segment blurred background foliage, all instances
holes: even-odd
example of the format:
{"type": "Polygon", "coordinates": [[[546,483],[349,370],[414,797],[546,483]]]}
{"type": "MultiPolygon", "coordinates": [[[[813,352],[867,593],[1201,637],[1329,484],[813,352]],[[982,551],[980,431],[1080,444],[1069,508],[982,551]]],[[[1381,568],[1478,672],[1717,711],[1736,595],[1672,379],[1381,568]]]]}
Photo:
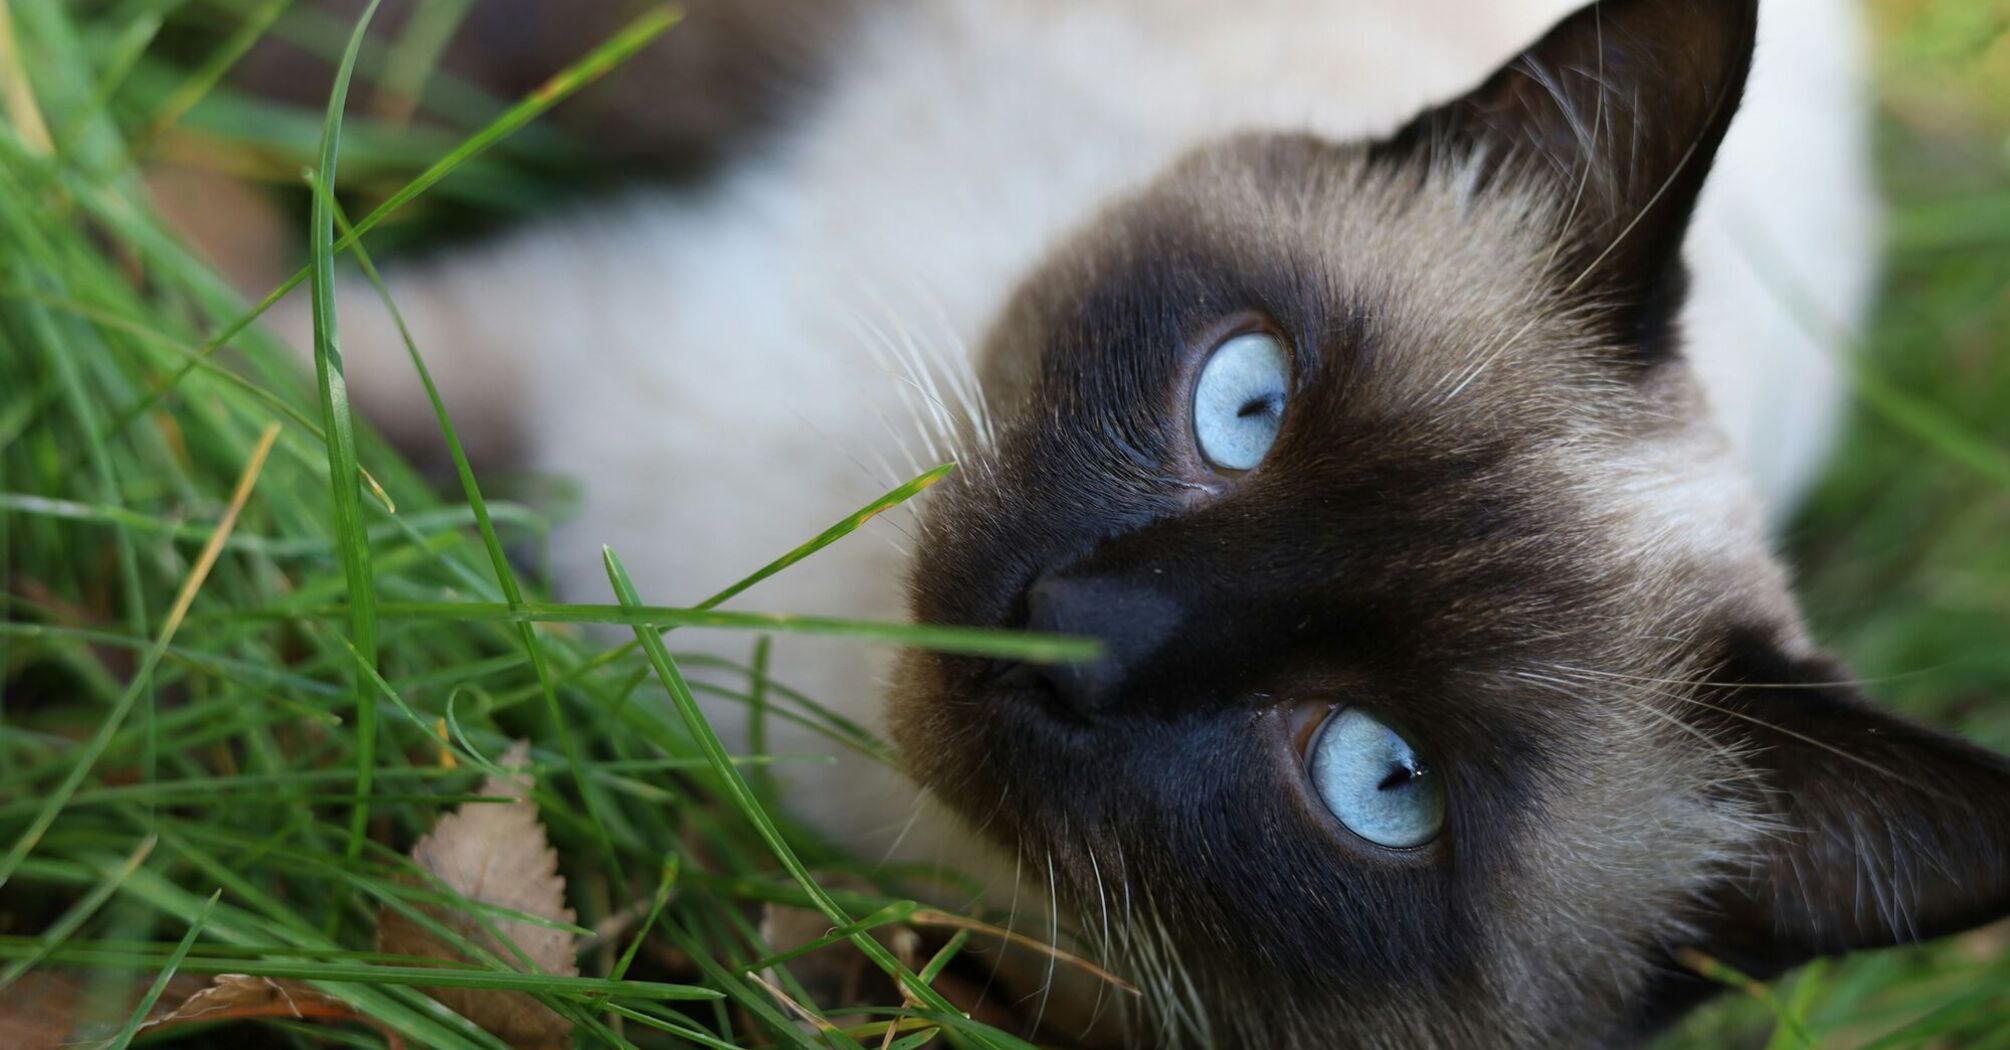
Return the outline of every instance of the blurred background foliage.
{"type": "MultiPolygon", "coordinates": [[[[1929,721],[1955,728],[1997,749],[2010,749],[2010,4],[1999,0],[1870,0],[1867,6],[1877,85],[1877,166],[1890,213],[1883,287],[1861,346],[1861,381],[1849,425],[1828,474],[1789,530],[1786,543],[1820,639],[1848,658],[1875,696],[1929,721]]],[[[2000,1008],[1960,1017],[1976,1000],[2010,1001],[2010,927],[2001,924],[1925,948],[1862,955],[1810,968],[1779,983],[1779,992],[1822,1046],[2010,1046],[2010,1014],[2000,1008]]],[[[1668,1040],[1674,1046],[1760,1045],[1797,1046],[1760,1002],[1735,994],[1668,1040]]]]}

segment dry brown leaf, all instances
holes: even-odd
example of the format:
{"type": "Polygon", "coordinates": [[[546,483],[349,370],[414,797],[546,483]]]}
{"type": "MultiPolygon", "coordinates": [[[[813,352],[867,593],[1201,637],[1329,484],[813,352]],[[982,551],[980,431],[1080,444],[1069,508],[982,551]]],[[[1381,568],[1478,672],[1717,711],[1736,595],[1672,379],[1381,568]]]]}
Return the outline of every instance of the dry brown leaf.
{"type": "Polygon", "coordinates": [[[396,1033],[379,1027],[344,1003],[303,982],[238,974],[219,974],[212,985],[195,993],[172,1009],[151,1018],[140,1029],[145,1031],[182,1024],[265,1018],[317,1021],[355,1021],[376,1026],[394,1050],[404,1045],[396,1033]]]}
{"type": "Polygon", "coordinates": [[[31,970],[0,992],[0,1045],[35,1050],[57,1047],[67,1039],[76,1023],[81,984],[74,975],[31,970]]]}
{"type": "MultiPolygon", "coordinates": [[[[576,915],[565,903],[565,884],[534,804],[528,801],[529,776],[515,773],[489,777],[479,794],[512,797],[511,803],[469,802],[442,820],[412,849],[412,860],[466,899],[570,924],[576,915]]],[[[520,992],[428,987],[425,992],[518,1050],[533,1050],[569,1046],[571,1023],[531,996],[520,992]]],[[[491,916],[485,924],[480,917],[435,906],[419,905],[426,915],[521,969],[514,951],[487,932],[490,925],[525,955],[540,973],[577,976],[575,936],[570,932],[491,916]]],[[[380,909],[377,942],[379,951],[467,962],[458,951],[392,908],[380,909]]],[[[516,772],[528,763],[528,745],[518,740],[503,757],[502,767],[516,772]]]]}
{"type": "MultiPolygon", "coordinates": [[[[26,972],[0,992],[0,1046],[12,1050],[47,1050],[110,1037],[123,1024],[151,981],[151,977],[83,973],[75,971],[45,968],[26,972]]],[[[206,984],[202,978],[179,974],[171,978],[162,1001],[180,1000],[206,984]]],[[[155,1014],[163,1012],[157,1004],[155,1014]]]]}

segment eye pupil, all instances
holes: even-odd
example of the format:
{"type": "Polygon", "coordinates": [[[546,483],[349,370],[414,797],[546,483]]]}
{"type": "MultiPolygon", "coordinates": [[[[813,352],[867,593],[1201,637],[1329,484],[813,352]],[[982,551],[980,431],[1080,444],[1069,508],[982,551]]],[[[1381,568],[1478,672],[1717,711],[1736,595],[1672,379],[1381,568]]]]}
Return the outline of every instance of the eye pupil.
{"type": "Polygon", "coordinates": [[[1276,399],[1271,397],[1252,398],[1237,412],[1238,418],[1246,419],[1254,416],[1276,414],[1281,408],[1276,399]]]}
{"type": "Polygon", "coordinates": [[[1406,766],[1399,765],[1392,768],[1388,775],[1377,785],[1377,791],[1386,791],[1407,786],[1421,775],[1419,771],[1406,766]]]}

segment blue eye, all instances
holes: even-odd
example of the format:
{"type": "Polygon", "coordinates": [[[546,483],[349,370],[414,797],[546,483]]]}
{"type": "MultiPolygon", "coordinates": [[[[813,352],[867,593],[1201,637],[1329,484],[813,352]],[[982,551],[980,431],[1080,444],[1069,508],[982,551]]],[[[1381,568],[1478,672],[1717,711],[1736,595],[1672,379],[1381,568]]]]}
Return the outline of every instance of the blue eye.
{"type": "Polygon", "coordinates": [[[1290,365],[1288,353],[1279,339],[1261,332],[1233,336],[1216,347],[1202,368],[1194,391],[1193,426],[1200,451],[1214,467],[1243,472],[1255,468],[1274,442],[1280,429],[1289,391],[1290,365]]]}
{"type": "Polygon", "coordinates": [[[1315,788],[1333,815],[1359,837],[1389,848],[1415,847],[1435,838],[1445,821],[1446,801],[1441,781],[1402,735],[1363,710],[1348,707],[1331,716],[1320,730],[1310,749],[1310,774],[1315,788]]]}

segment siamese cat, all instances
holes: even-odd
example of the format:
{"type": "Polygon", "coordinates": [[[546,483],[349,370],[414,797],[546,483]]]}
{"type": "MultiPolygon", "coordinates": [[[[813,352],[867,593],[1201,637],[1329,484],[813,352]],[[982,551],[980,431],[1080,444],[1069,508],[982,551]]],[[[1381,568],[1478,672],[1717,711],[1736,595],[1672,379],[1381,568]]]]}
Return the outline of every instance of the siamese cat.
{"type": "MultiPolygon", "coordinates": [[[[1763,978],[1815,956],[1932,938],[2010,913],[2010,768],[2001,757],[1879,710],[1807,633],[1767,534],[1820,464],[1839,406],[1838,340],[1865,300],[1875,240],[1853,22],[1841,0],[1513,0],[1245,0],[951,0],[814,3],[697,4],[688,33],[734,9],[732,40],[809,40],[787,28],[815,7],[815,47],[758,110],[760,132],[675,189],[641,190],[394,273],[393,289],[470,440],[581,483],[584,511],[558,533],[559,586],[569,600],[606,600],[599,545],[618,549],[653,602],[695,601],[936,461],[959,463],[905,521],[809,560],[742,598],[741,606],[1089,635],[1105,646],[1091,665],[1040,666],[785,641],[776,674],[897,741],[905,776],[857,759],[793,770],[789,805],[859,851],[988,870],[997,898],[1052,899],[1096,954],[1139,987],[1123,1037],[1142,1047],[1606,1047],[1644,1040],[1712,991],[1677,957],[1694,948],[1763,978]]],[[[398,434],[430,419],[390,324],[360,282],[341,290],[340,333],[356,402],[398,434]]],[[[774,741],[776,752],[828,752],[808,736],[774,741]]]]}

